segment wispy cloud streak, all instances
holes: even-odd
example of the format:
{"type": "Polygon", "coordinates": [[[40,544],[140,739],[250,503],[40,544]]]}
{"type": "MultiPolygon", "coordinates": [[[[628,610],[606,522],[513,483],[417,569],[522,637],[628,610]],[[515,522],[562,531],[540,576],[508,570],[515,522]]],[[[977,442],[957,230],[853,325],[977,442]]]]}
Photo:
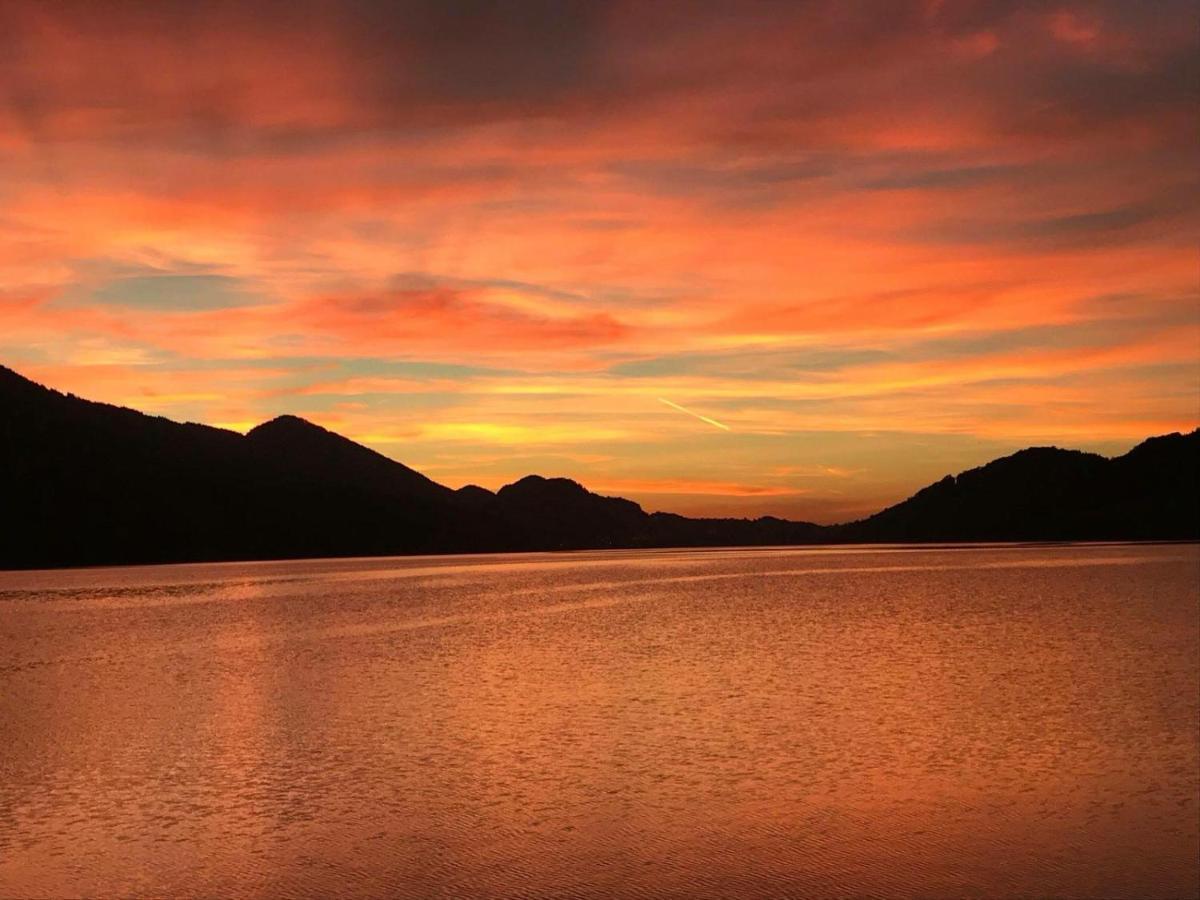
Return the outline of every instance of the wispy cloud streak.
{"type": "Polygon", "coordinates": [[[709,417],[697,413],[667,399],[658,396],[658,401],[673,409],[691,416],[701,421],[723,430],[731,432],[731,428],[727,425],[709,417]]]}

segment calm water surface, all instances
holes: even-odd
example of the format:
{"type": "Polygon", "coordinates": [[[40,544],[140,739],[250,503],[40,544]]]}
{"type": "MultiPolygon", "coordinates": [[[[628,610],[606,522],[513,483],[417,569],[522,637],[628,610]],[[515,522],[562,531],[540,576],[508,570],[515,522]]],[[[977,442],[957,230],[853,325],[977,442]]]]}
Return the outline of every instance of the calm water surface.
{"type": "Polygon", "coordinates": [[[1199,893],[1200,549],[1194,546],[678,551],[204,565],[0,574],[0,895],[287,895],[722,897],[1194,897],[1199,893]]]}

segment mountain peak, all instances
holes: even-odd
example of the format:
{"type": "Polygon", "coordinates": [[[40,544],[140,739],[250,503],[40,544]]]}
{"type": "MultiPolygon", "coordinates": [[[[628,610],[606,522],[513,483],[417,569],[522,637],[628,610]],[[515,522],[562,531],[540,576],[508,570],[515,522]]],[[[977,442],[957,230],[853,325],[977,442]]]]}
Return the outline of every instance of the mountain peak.
{"type": "Polygon", "coordinates": [[[312,434],[316,433],[333,434],[320,426],[298,416],[288,414],[284,414],[271,419],[256,426],[247,433],[247,437],[251,436],[301,434],[305,433],[312,434]]]}
{"type": "Polygon", "coordinates": [[[255,427],[246,434],[246,439],[259,455],[269,459],[276,465],[284,465],[297,472],[303,472],[306,478],[338,481],[346,487],[381,496],[439,498],[453,494],[450,490],[402,464],[346,437],[298,416],[287,414],[278,416],[255,427]]]}
{"type": "Polygon", "coordinates": [[[595,496],[583,486],[572,479],[561,477],[546,478],[540,475],[532,474],[523,477],[517,481],[499,488],[498,497],[578,497],[595,496]]]}

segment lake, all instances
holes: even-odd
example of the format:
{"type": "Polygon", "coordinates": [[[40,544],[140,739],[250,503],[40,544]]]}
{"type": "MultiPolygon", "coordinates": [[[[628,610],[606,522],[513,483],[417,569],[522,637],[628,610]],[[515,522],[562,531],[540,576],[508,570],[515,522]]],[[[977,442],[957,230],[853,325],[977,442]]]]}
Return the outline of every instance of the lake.
{"type": "Polygon", "coordinates": [[[215,564],[0,574],[0,896],[65,896],[736,897],[1195,897],[1200,891],[1200,549],[1192,545],[689,550],[215,564]]]}

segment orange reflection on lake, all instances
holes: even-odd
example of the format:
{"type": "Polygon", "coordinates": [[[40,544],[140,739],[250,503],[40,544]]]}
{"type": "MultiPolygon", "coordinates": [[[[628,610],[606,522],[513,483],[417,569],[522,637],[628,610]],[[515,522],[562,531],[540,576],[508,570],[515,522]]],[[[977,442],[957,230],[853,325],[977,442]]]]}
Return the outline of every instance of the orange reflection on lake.
{"type": "Polygon", "coordinates": [[[0,708],[7,738],[0,771],[0,896],[220,895],[574,896],[1187,897],[1198,893],[1200,549],[1179,545],[614,552],[577,554],[202,565],[0,575],[0,708]]]}

